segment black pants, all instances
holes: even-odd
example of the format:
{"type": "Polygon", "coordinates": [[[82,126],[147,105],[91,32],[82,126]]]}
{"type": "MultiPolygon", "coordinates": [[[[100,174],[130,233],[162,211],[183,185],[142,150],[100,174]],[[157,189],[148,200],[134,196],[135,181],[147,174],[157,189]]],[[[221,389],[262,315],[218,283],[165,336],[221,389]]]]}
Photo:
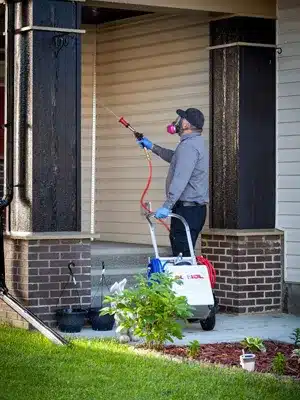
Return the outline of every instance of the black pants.
{"type": "MultiPolygon", "coordinates": [[[[181,202],[177,202],[172,211],[172,212],[181,216],[187,221],[191,233],[192,243],[194,249],[199,235],[204,225],[206,217],[207,210],[206,205],[184,206],[181,202]]],[[[183,223],[179,219],[175,218],[171,218],[170,240],[172,249],[173,256],[178,256],[181,252],[185,258],[190,256],[190,254],[186,232],[183,223]]]]}

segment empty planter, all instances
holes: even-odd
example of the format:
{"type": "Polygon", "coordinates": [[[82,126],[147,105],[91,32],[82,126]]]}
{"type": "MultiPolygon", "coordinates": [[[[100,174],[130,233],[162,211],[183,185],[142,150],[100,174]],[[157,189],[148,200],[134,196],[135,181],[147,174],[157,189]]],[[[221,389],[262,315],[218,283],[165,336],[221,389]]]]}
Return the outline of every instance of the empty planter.
{"type": "Polygon", "coordinates": [[[62,308],[64,309],[60,309],[56,310],[56,316],[58,327],[59,330],[63,332],[74,333],[80,332],[81,331],[83,327],[85,322],[86,310],[85,310],[81,308],[62,308]]]}
{"type": "Polygon", "coordinates": [[[108,331],[112,330],[114,326],[115,320],[113,315],[105,314],[107,315],[99,315],[100,312],[102,308],[100,307],[93,307],[95,308],[90,308],[88,311],[88,318],[91,324],[93,330],[98,331],[108,331]]]}

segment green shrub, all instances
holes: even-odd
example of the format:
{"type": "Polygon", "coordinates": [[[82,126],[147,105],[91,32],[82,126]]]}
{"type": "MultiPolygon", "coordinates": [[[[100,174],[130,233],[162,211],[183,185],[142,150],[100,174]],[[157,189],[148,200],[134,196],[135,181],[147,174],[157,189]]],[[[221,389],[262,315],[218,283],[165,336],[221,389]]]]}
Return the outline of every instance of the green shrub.
{"type": "Polygon", "coordinates": [[[294,346],[296,347],[300,347],[300,328],[295,328],[290,338],[294,341],[294,346]]]}
{"type": "Polygon", "coordinates": [[[147,347],[161,347],[167,341],[173,342],[173,336],[179,339],[183,338],[181,325],[177,322],[180,320],[185,321],[192,316],[191,307],[188,305],[186,296],[177,296],[173,288],[174,283],[182,285],[182,281],[174,278],[167,274],[154,273],[149,280],[143,276],[136,276],[138,283],[135,288],[125,289],[123,293],[112,296],[106,296],[104,303],[110,303],[110,306],[103,309],[101,314],[122,314],[120,329],[132,329],[134,335],[145,339],[147,347]]]}
{"type": "Polygon", "coordinates": [[[200,345],[199,341],[195,340],[191,342],[190,342],[188,346],[187,353],[188,356],[192,358],[196,358],[197,356],[200,352],[200,345]]]}
{"type": "Polygon", "coordinates": [[[284,355],[280,352],[278,352],[272,361],[272,371],[277,374],[279,375],[283,375],[285,371],[286,367],[286,359],[284,355]]]}
{"type": "Polygon", "coordinates": [[[257,351],[266,352],[266,348],[262,340],[263,339],[261,339],[257,337],[247,337],[242,341],[241,342],[242,347],[249,350],[253,353],[257,351]]]}

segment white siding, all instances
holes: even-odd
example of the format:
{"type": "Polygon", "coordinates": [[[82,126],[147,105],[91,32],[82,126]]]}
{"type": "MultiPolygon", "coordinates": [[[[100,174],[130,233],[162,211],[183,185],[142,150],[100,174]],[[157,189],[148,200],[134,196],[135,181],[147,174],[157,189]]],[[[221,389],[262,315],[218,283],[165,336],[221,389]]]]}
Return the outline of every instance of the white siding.
{"type": "Polygon", "coordinates": [[[289,282],[300,282],[300,2],[293,1],[279,0],[278,21],[278,44],[282,49],[282,54],[278,56],[278,115],[277,138],[277,227],[285,230],[285,280],[289,282]]]}
{"type": "Polygon", "coordinates": [[[81,215],[82,223],[82,231],[89,232],[91,225],[91,155],[93,104],[93,73],[94,67],[96,27],[86,26],[82,27],[87,30],[82,38],[82,111],[81,116],[82,120],[81,125],[81,173],[82,207],[81,215]]]}
{"type": "MultiPolygon", "coordinates": [[[[176,108],[200,107],[207,118],[204,133],[208,145],[209,113],[209,61],[207,48],[209,39],[208,34],[208,23],[195,16],[150,16],[131,19],[117,24],[109,24],[98,27],[97,44],[97,143],[96,184],[96,232],[100,233],[102,240],[141,243],[150,243],[149,230],[145,218],[140,215],[139,200],[148,175],[147,163],[143,152],[136,144],[132,134],[118,123],[115,118],[101,107],[101,103],[109,107],[119,116],[124,116],[134,127],[159,144],[175,148],[178,137],[166,134],[166,125],[174,119],[176,108]]],[[[168,165],[153,154],[153,182],[147,199],[151,201],[154,209],[161,205],[164,199],[164,188],[168,165]]],[[[157,227],[158,244],[165,245],[169,244],[167,232],[161,227],[157,227]]],[[[90,142],[85,134],[84,154],[90,154],[90,142]]],[[[89,120],[85,120],[85,128],[90,129],[89,120]]],[[[89,179],[87,166],[84,181],[89,179]]],[[[85,88],[87,97],[89,91],[87,82],[85,88]]],[[[86,182],[87,196],[89,184],[86,182]]],[[[89,62],[84,68],[90,68],[89,62]]],[[[85,96],[85,107],[88,100],[85,96]]]]}

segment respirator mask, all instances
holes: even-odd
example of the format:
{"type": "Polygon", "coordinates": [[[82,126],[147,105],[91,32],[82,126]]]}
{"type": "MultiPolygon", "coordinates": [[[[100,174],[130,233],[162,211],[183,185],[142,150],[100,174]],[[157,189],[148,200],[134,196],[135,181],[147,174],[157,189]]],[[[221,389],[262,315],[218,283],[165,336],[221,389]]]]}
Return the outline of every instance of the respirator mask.
{"type": "Polygon", "coordinates": [[[167,126],[167,132],[171,134],[173,134],[177,133],[178,134],[182,133],[182,118],[179,116],[178,115],[177,119],[167,126]]]}
{"type": "Polygon", "coordinates": [[[188,108],[186,111],[179,109],[176,112],[178,116],[172,123],[167,126],[167,132],[173,135],[173,134],[177,133],[180,137],[186,130],[198,131],[202,132],[202,130],[204,123],[204,117],[203,113],[199,110],[194,108],[188,108]],[[184,123],[184,121],[188,122],[189,124],[184,123]],[[185,128],[182,128],[184,124],[185,128]]]}

